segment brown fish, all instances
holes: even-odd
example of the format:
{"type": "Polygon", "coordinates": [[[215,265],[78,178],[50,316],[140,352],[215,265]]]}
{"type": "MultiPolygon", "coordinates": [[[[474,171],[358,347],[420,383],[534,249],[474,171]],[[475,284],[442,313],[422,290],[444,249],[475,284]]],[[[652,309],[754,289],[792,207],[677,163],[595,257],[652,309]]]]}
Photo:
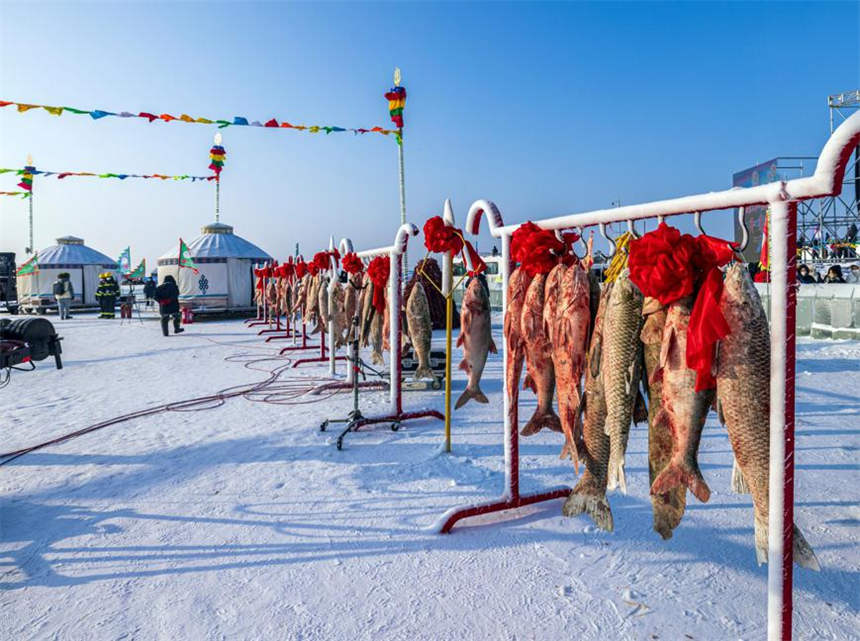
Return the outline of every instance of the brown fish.
{"type": "Polygon", "coordinates": [[[316,292],[317,298],[317,314],[316,325],[311,333],[323,332],[327,331],[329,321],[331,320],[330,316],[328,290],[329,279],[321,274],[318,274],[319,282],[316,292]]]}
{"type": "MultiPolygon", "coordinates": [[[[753,501],[756,556],[759,564],[767,562],[768,552],[769,496],[770,384],[770,347],[768,322],[758,294],[744,265],[737,263],[728,266],[720,302],[720,308],[730,328],[730,333],[720,342],[716,379],[720,413],[725,423],[737,462],[750,489],[753,501]]],[[[800,566],[818,570],[820,566],[813,550],[795,524],[793,530],[793,560],[800,566]]]]}
{"type": "Polygon", "coordinates": [[[585,464],[585,472],[567,499],[562,509],[564,516],[573,516],[585,513],[589,515],[597,527],[611,532],[614,527],[613,517],[606,495],[610,442],[604,428],[606,417],[606,407],[601,370],[604,345],[604,320],[613,283],[606,283],[601,294],[592,332],[585,371],[585,398],[580,407],[579,416],[582,421],[582,441],[579,446],[579,452],[585,464]]]}
{"type": "Polygon", "coordinates": [[[422,282],[416,281],[413,287],[406,305],[406,315],[408,331],[413,350],[418,362],[417,368],[413,376],[413,381],[423,378],[438,379],[430,367],[430,355],[432,336],[432,322],[428,299],[422,282]]]}
{"type": "Polygon", "coordinates": [[[457,410],[472,399],[484,404],[489,402],[479,385],[489,352],[496,353],[497,350],[492,337],[489,294],[479,278],[472,278],[466,289],[461,306],[460,321],[460,334],[456,345],[463,348],[464,355],[459,367],[469,375],[468,385],[454,405],[457,410]]]}
{"type": "Polygon", "coordinates": [[[373,312],[372,299],[373,285],[366,273],[363,280],[363,288],[359,304],[359,316],[360,322],[359,327],[360,343],[361,347],[367,347],[369,343],[370,327],[373,312]]]}
{"type": "Polygon", "coordinates": [[[506,386],[509,404],[509,419],[515,423],[519,394],[519,385],[525,354],[525,346],[521,329],[521,317],[527,290],[531,279],[522,267],[518,267],[509,275],[504,324],[506,370],[505,372],[506,386]]]}
{"type": "Polygon", "coordinates": [[[642,346],[640,336],[643,319],[642,315],[643,295],[629,277],[626,268],[615,280],[605,314],[603,335],[604,345],[602,352],[603,362],[601,366],[607,410],[605,430],[610,439],[610,450],[608,488],[613,489],[618,486],[626,494],[626,479],[624,473],[624,461],[631,422],[640,379],[642,346]]]}
{"type": "Polygon", "coordinates": [[[697,460],[697,454],[703,428],[709,410],[713,402],[715,389],[695,391],[696,371],[687,367],[686,358],[687,337],[693,298],[685,297],[671,304],[668,309],[661,345],[660,366],[655,376],[662,382],[661,399],[661,412],[656,420],[667,420],[672,434],[673,447],[671,460],[652,483],[651,494],[657,495],[666,493],[680,485],[686,486],[701,502],[708,502],[710,490],[701,473],[697,460]]]}
{"type": "MultiPolygon", "coordinates": [[[[655,299],[646,296],[643,306],[644,323],[640,336],[643,346],[643,360],[648,393],[649,451],[649,484],[652,485],[657,476],[668,464],[672,456],[673,445],[672,434],[665,412],[661,412],[662,404],[662,380],[655,374],[659,368],[662,339],[667,313],[666,308],[655,299]]],[[[654,530],[660,534],[663,539],[671,538],[674,529],[678,526],[685,511],[686,489],[683,485],[669,491],[651,496],[654,530]]]]}
{"type": "Polygon", "coordinates": [[[335,276],[335,281],[331,295],[331,301],[332,307],[331,312],[331,318],[334,325],[334,331],[335,347],[340,347],[346,345],[346,339],[345,334],[349,326],[345,304],[346,290],[349,286],[345,288],[335,276]]]}
{"type": "Polygon", "coordinates": [[[552,346],[543,320],[544,292],[547,276],[541,273],[533,278],[527,290],[521,318],[521,330],[526,350],[526,366],[529,377],[535,386],[538,399],[537,406],[533,415],[520,432],[522,436],[531,436],[545,427],[561,433],[561,422],[553,407],[553,400],[555,388],[555,376],[552,358],[552,346]]]}
{"type": "MultiPolygon", "coordinates": [[[[371,363],[381,365],[385,363],[382,355],[383,347],[383,324],[384,320],[383,315],[378,312],[372,304],[372,296],[368,302],[369,304],[371,318],[369,328],[369,340],[371,348],[371,363]]],[[[385,306],[387,310],[387,300],[385,306]]]]}
{"type": "Polygon", "coordinates": [[[560,457],[570,456],[578,472],[578,459],[577,444],[579,437],[575,432],[577,415],[582,398],[581,381],[585,366],[591,317],[589,308],[590,288],[587,273],[577,263],[569,267],[560,264],[558,282],[559,296],[551,328],[552,356],[557,382],[559,414],[566,441],[560,457]]]}

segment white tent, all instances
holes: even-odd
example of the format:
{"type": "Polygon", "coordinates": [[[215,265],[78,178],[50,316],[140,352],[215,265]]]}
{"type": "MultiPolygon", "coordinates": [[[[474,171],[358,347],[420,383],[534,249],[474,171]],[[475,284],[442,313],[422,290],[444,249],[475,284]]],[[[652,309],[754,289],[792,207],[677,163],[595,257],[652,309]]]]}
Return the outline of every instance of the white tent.
{"type": "Polygon", "coordinates": [[[270,255],[252,243],[234,234],[232,226],[216,222],[203,227],[201,235],[187,244],[199,272],[195,274],[192,269],[178,267],[179,249],[177,245],[158,259],[158,282],[162,283],[167,274],[175,276],[180,292],[180,302],[198,310],[219,311],[253,308],[253,266],[272,260],[270,255]]]}
{"type": "Polygon", "coordinates": [[[95,293],[98,287],[100,272],[118,270],[117,262],[104,254],[84,245],[84,239],[72,236],[56,238],[57,245],[51,246],[38,252],[38,271],[17,277],[17,287],[21,306],[26,309],[43,311],[45,307],[57,306],[52,291],[52,286],[60,273],[68,272],[75,294],[73,306],[91,306],[96,304],[95,293]]]}

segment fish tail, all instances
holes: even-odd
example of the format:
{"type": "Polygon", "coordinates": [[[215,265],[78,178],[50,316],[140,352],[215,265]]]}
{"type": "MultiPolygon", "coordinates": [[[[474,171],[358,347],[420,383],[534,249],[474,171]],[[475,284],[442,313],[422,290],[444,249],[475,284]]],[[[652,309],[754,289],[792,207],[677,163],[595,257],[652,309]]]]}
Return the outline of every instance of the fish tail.
{"type": "Polygon", "coordinates": [[[413,380],[418,380],[424,378],[436,379],[435,375],[428,365],[418,366],[413,376],[413,380]]]}
{"type": "Polygon", "coordinates": [[[733,461],[731,480],[731,488],[734,493],[741,494],[750,494],[751,491],[743,475],[735,457],[733,461]]]}
{"type": "Polygon", "coordinates": [[[459,397],[455,405],[455,409],[459,409],[469,401],[473,399],[479,403],[488,404],[489,402],[486,396],[479,388],[471,389],[467,387],[459,397]]]}
{"type": "Polygon", "coordinates": [[[687,487],[700,502],[708,502],[710,495],[710,490],[697,465],[684,461],[672,460],[660,473],[654,481],[650,491],[652,495],[664,494],[681,485],[687,487]]]}
{"type": "MultiPolygon", "coordinates": [[[[793,559],[796,564],[802,567],[816,571],[820,571],[820,564],[814,551],[798,527],[794,524],[793,529],[793,559]]],[[[754,521],[756,555],[758,566],[768,562],[768,527],[765,521],[756,517],[754,521]]]]}
{"type": "Polygon", "coordinates": [[[608,470],[607,487],[611,490],[617,487],[625,494],[627,493],[626,480],[624,469],[624,458],[622,454],[621,456],[610,456],[608,470]]]}
{"type": "Polygon", "coordinates": [[[535,434],[544,428],[548,428],[553,431],[562,432],[561,421],[553,410],[545,411],[536,410],[532,417],[525,425],[520,433],[523,436],[529,436],[535,434]]]}
{"type": "Polygon", "coordinates": [[[609,503],[604,493],[596,487],[593,476],[587,471],[583,477],[566,500],[562,508],[563,515],[570,517],[585,513],[589,516],[597,527],[611,533],[615,527],[609,503]]]}
{"type": "Polygon", "coordinates": [[[793,558],[795,563],[802,567],[816,571],[820,571],[820,565],[814,551],[798,527],[794,524],[793,529],[793,558]]]}

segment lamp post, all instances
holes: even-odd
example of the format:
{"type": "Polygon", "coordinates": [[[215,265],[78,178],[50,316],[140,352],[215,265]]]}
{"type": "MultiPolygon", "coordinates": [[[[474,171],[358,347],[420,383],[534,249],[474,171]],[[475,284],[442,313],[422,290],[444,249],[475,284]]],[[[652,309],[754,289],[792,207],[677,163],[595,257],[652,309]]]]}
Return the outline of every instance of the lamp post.
{"type": "MultiPolygon", "coordinates": [[[[398,153],[399,179],[400,213],[401,213],[400,222],[401,226],[406,224],[405,184],[404,160],[403,143],[403,128],[401,125],[398,129],[399,138],[398,153]]],[[[402,281],[404,288],[407,282],[408,256],[406,250],[404,249],[402,267],[402,281]]],[[[399,67],[395,67],[393,77],[395,87],[400,87],[401,79],[401,71],[399,67]]]]}
{"type": "MultiPolygon", "coordinates": [[[[29,244],[25,252],[31,255],[34,251],[34,237],[33,214],[33,193],[31,188],[29,196],[29,244]]],[[[33,159],[31,154],[28,154],[27,159],[27,168],[33,167],[33,159]]]]}

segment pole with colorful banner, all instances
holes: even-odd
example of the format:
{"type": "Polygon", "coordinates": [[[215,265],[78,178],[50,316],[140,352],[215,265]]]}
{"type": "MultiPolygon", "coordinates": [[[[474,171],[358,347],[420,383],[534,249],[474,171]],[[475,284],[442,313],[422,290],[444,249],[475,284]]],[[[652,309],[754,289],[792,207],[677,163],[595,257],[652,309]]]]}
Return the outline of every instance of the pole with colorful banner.
{"type": "Polygon", "coordinates": [[[29,259],[17,270],[16,275],[20,276],[39,272],[38,263],[38,254],[37,252],[29,259]]]}
{"type": "Polygon", "coordinates": [[[31,253],[35,252],[34,245],[33,216],[33,199],[32,195],[33,177],[35,171],[32,156],[28,154],[27,159],[27,164],[23,169],[21,174],[21,180],[17,186],[26,191],[29,198],[29,244],[26,249],[26,253],[31,253]]]}
{"type": "Polygon", "coordinates": [[[121,275],[128,273],[131,269],[131,262],[130,245],[122,251],[117,260],[118,270],[121,275]]]}
{"type": "MultiPolygon", "coordinates": [[[[397,127],[396,139],[398,146],[399,176],[399,186],[401,217],[400,222],[401,226],[406,224],[405,183],[403,141],[403,115],[406,99],[406,90],[401,85],[401,70],[395,66],[393,81],[395,86],[383,96],[389,101],[389,111],[391,120],[397,127]]],[[[408,267],[408,256],[404,250],[402,265],[403,273],[402,283],[407,283],[406,274],[408,267]]]]}
{"type": "Polygon", "coordinates": [[[146,274],[146,270],[145,257],[133,271],[129,271],[124,277],[128,280],[142,280],[146,274]]]}
{"type": "Polygon", "coordinates": [[[192,270],[196,276],[199,272],[199,271],[195,264],[191,255],[189,248],[180,237],[179,249],[178,266],[179,270],[184,267],[192,270]]]}
{"type": "Polygon", "coordinates": [[[223,169],[226,152],[222,145],[221,147],[222,137],[220,133],[214,134],[214,145],[210,150],[210,163],[209,168],[215,173],[216,191],[216,205],[215,218],[216,222],[220,222],[220,174],[223,169]]]}

